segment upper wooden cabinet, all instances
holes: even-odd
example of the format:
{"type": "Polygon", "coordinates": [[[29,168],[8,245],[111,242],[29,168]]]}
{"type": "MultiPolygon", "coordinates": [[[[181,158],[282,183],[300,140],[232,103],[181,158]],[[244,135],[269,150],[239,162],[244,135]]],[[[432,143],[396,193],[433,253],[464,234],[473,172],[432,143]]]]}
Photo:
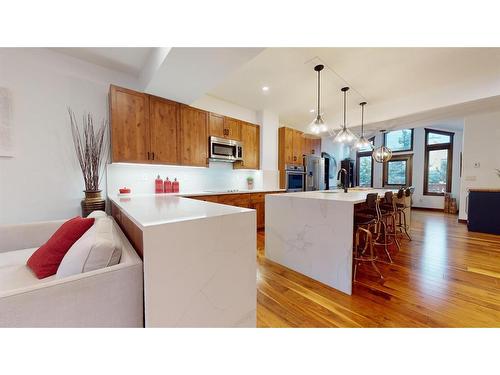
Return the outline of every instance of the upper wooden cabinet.
{"type": "Polygon", "coordinates": [[[229,139],[238,140],[242,140],[242,134],[243,128],[246,124],[241,121],[233,118],[228,117],[224,117],[224,123],[225,137],[229,139]]]}
{"type": "Polygon", "coordinates": [[[306,155],[310,155],[321,156],[321,138],[313,138],[304,136],[303,143],[303,154],[306,155]]]}
{"type": "Polygon", "coordinates": [[[281,127],[278,131],[279,145],[279,157],[278,157],[280,165],[283,164],[283,169],[285,166],[285,164],[293,164],[293,134],[294,130],[290,128],[285,127],[281,127]]]}
{"type": "Polygon", "coordinates": [[[293,152],[292,150],[293,158],[293,163],[298,164],[302,164],[303,148],[303,132],[297,130],[293,130],[293,139],[292,144],[293,152]]]}
{"type": "Polygon", "coordinates": [[[110,85],[110,110],[112,162],[126,162],[167,164],[208,167],[209,148],[208,141],[210,135],[244,142],[243,156],[244,160],[233,164],[234,168],[258,169],[260,164],[260,127],[240,120],[205,111],[169,100],[123,88],[110,85]]]}
{"type": "Polygon", "coordinates": [[[239,120],[213,113],[209,113],[209,135],[218,137],[223,138],[237,140],[241,140],[241,127],[242,122],[239,120]]]}
{"type": "Polygon", "coordinates": [[[225,131],[224,126],[224,116],[213,113],[209,113],[209,129],[208,131],[210,136],[215,136],[217,137],[224,138],[225,131]]]}
{"type": "Polygon", "coordinates": [[[179,164],[179,150],[178,145],[179,127],[180,105],[175,102],[152,96],[150,96],[150,127],[151,149],[150,161],[159,163],[170,164],[179,164]]]}
{"type": "Polygon", "coordinates": [[[208,112],[184,105],[180,105],[180,147],[181,165],[200,166],[207,166],[208,162],[208,112]]]}
{"type": "Polygon", "coordinates": [[[243,144],[243,161],[234,163],[234,169],[260,169],[260,126],[245,122],[241,122],[241,141],[243,144]]]}
{"type": "Polygon", "coordinates": [[[279,147],[279,158],[280,169],[284,168],[286,164],[302,164],[302,159],[304,148],[304,140],[302,132],[291,128],[286,127],[282,127],[278,129],[279,147]]]}
{"type": "Polygon", "coordinates": [[[149,107],[149,96],[145,94],[122,88],[115,86],[110,86],[110,109],[112,160],[114,162],[149,162],[150,155],[149,107]]]}
{"type": "Polygon", "coordinates": [[[311,154],[317,156],[321,156],[321,138],[314,138],[316,139],[312,139],[311,146],[311,154]]]}

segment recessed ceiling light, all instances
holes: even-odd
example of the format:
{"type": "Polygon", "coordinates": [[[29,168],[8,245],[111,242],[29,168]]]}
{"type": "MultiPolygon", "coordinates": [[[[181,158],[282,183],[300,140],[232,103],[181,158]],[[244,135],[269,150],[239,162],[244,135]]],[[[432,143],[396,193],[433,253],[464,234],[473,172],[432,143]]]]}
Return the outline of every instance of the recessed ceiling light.
{"type": "Polygon", "coordinates": [[[267,86],[263,86],[262,89],[262,91],[266,92],[269,91],[269,87],[267,86]]]}

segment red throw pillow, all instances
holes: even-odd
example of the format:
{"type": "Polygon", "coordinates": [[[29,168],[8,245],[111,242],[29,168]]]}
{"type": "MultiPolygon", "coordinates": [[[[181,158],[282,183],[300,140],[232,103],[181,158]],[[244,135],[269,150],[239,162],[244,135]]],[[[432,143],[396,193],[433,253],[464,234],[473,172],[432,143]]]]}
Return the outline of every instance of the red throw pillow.
{"type": "Polygon", "coordinates": [[[76,217],[64,223],[51,237],[47,242],[34,252],[27,262],[27,266],[34,272],[37,278],[41,279],[55,274],[64,256],[71,247],[94,223],[95,218],[86,218],[76,217]]]}

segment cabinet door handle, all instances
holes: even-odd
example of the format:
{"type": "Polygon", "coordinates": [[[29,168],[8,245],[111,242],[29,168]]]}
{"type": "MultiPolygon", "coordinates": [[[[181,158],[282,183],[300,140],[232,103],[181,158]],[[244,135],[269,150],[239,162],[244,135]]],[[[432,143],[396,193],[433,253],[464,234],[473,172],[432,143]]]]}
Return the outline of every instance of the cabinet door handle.
{"type": "Polygon", "coordinates": [[[152,153],[152,160],[156,159],[155,158],[155,155],[153,151],[152,153]]]}
{"type": "Polygon", "coordinates": [[[150,153],[148,150],[147,155],[147,160],[150,160],[150,153]]]}

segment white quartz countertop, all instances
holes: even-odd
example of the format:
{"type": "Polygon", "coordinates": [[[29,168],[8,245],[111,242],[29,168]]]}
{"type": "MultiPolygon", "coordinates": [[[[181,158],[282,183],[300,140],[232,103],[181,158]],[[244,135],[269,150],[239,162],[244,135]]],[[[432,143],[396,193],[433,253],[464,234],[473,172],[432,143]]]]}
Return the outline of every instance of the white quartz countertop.
{"type": "Polygon", "coordinates": [[[346,193],[341,189],[318,191],[288,193],[284,195],[278,194],[271,194],[271,196],[291,198],[307,199],[324,200],[328,200],[344,202],[348,202],[355,204],[365,202],[368,193],[377,193],[382,197],[386,191],[395,191],[391,189],[370,189],[356,188],[352,188],[346,193]]]}
{"type": "Polygon", "coordinates": [[[170,194],[147,194],[149,195],[109,196],[109,199],[113,202],[138,226],[143,227],[173,223],[182,221],[202,219],[207,218],[251,211],[251,209],[237,207],[196,200],[170,194]]]}

